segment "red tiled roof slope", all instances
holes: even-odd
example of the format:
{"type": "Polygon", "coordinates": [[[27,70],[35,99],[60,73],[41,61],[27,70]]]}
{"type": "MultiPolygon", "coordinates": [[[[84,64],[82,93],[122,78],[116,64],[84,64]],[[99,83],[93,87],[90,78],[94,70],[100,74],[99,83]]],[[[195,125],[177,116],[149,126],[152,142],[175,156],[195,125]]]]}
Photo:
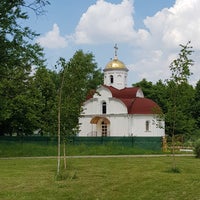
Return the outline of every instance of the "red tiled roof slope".
{"type": "MultiPolygon", "coordinates": [[[[113,87],[104,85],[104,87],[108,88],[112,94],[113,97],[118,99],[122,101],[126,106],[127,108],[128,114],[153,114],[160,113],[161,111],[161,110],[157,103],[156,103],[150,99],[147,98],[137,97],[137,92],[140,88],[139,87],[135,87],[125,88],[120,90],[113,87]]],[[[90,95],[90,97],[88,99],[92,97],[90,95]]]]}
{"type": "Polygon", "coordinates": [[[120,90],[115,88],[111,86],[105,86],[103,87],[107,87],[111,92],[113,96],[113,97],[117,98],[121,98],[128,99],[135,98],[138,90],[140,89],[139,87],[135,87],[125,88],[120,90]]]}
{"type": "Polygon", "coordinates": [[[155,102],[150,99],[146,98],[136,98],[133,105],[132,106],[129,111],[130,114],[156,114],[160,113],[161,109],[160,108],[155,102]]]}
{"type": "Polygon", "coordinates": [[[140,88],[138,87],[134,87],[126,88],[119,90],[111,86],[104,86],[107,87],[111,92],[113,97],[120,99],[126,106],[128,111],[128,114],[155,114],[161,111],[160,107],[153,101],[151,99],[138,97],[136,96],[137,92],[140,88]]]}

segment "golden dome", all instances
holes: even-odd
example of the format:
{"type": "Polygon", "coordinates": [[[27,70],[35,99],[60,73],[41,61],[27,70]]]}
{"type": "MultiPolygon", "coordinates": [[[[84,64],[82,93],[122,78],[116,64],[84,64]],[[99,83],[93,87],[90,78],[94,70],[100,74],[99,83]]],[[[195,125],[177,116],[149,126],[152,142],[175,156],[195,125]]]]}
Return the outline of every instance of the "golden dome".
{"type": "Polygon", "coordinates": [[[116,58],[115,58],[107,64],[105,68],[105,70],[114,69],[126,69],[127,71],[127,69],[124,63],[116,58]]]}
{"type": "Polygon", "coordinates": [[[107,70],[105,71],[110,70],[117,69],[124,70],[128,71],[128,70],[125,65],[122,61],[118,60],[117,54],[117,50],[118,50],[117,44],[116,43],[114,47],[115,51],[115,54],[114,59],[109,62],[106,66],[104,70],[107,70]]]}

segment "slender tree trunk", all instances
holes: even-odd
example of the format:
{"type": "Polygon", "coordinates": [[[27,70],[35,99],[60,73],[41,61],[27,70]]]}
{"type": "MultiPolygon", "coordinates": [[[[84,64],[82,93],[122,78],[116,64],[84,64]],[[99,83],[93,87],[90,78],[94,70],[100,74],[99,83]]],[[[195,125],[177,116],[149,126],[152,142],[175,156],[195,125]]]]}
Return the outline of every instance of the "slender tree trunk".
{"type": "Polygon", "coordinates": [[[173,156],[172,167],[174,171],[176,169],[176,165],[175,154],[175,136],[173,132],[172,137],[172,158],[173,156]]]}
{"type": "Polygon", "coordinates": [[[174,100],[173,99],[174,103],[173,110],[173,115],[172,130],[172,155],[173,159],[172,164],[172,169],[175,170],[176,168],[175,152],[175,131],[176,125],[177,115],[176,117],[177,111],[176,104],[176,100],[177,96],[176,98],[177,93],[175,91],[174,94],[174,98],[173,96],[174,100]]]}
{"type": "Polygon", "coordinates": [[[61,88],[59,93],[58,108],[58,134],[57,132],[58,136],[58,153],[57,157],[58,155],[57,160],[57,175],[61,174],[60,173],[60,165],[61,159],[60,144],[61,141],[60,136],[60,130],[61,122],[60,118],[61,112],[61,88]]]}
{"type": "Polygon", "coordinates": [[[64,163],[64,168],[65,170],[67,166],[66,159],[66,140],[64,138],[63,143],[63,149],[64,163]]]}
{"type": "Polygon", "coordinates": [[[59,93],[58,106],[58,134],[57,132],[58,136],[58,150],[57,165],[57,175],[61,174],[60,173],[60,169],[61,157],[61,149],[60,151],[61,147],[60,148],[61,144],[60,146],[61,142],[61,132],[60,134],[61,130],[61,110],[62,94],[62,90],[64,82],[64,74],[63,72],[62,80],[59,93]]]}

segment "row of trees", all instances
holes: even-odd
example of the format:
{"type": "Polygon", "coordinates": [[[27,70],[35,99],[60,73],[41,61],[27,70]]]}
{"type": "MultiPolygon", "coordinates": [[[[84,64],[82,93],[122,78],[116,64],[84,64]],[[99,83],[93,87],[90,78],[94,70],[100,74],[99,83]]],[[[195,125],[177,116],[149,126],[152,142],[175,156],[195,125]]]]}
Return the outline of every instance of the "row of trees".
{"type": "MultiPolygon", "coordinates": [[[[37,43],[31,41],[38,35],[28,27],[22,27],[19,22],[29,19],[25,9],[31,9],[38,14],[43,13],[43,7],[50,3],[45,0],[34,0],[29,5],[23,0],[16,0],[14,1],[0,1],[0,42],[1,46],[0,51],[0,129],[0,135],[30,135],[37,132],[43,135],[48,135],[57,134],[57,129],[60,124],[60,133],[67,134],[72,134],[77,132],[78,124],[78,120],[81,110],[81,106],[90,90],[95,90],[98,85],[102,84],[103,80],[103,75],[97,66],[92,53],[85,53],[81,50],[77,51],[71,59],[67,61],[63,58],[58,59],[55,70],[50,70],[45,67],[45,62],[43,50],[37,43]],[[33,65],[35,69],[33,72],[33,65]]],[[[189,137],[195,135],[199,136],[200,124],[200,80],[194,88],[187,82],[191,74],[189,68],[194,62],[188,57],[193,53],[189,43],[186,45],[181,45],[181,50],[177,59],[173,61],[170,67],[172,76],[167,80],[163,81],[159,81],[155,84],[144,79],[132,86],[140,86],[146,96],[159,104],[163,110],[165,117],[167,134],[183,134],[189,137]]]]}

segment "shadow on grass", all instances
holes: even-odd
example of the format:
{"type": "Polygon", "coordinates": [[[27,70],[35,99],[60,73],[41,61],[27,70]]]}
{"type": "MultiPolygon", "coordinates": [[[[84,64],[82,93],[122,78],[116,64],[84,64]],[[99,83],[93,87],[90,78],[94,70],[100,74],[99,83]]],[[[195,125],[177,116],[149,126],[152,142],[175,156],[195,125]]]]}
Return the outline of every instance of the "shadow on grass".
{"type": "Polygon", "coordinates": [[[181,169],[177,167],[172,167],[165,171],[165,172],[169,173],[180,174],[181,173],[181,169]]]}
{"type": "Polygon", "coordinates": [[[62,170],[60,173],[55,175],[55,180],[58,181],[69,180],[73,180],[78,178],[77,173],[77,171],[70,171],[66,169],[67,170],[62,170]]]}

